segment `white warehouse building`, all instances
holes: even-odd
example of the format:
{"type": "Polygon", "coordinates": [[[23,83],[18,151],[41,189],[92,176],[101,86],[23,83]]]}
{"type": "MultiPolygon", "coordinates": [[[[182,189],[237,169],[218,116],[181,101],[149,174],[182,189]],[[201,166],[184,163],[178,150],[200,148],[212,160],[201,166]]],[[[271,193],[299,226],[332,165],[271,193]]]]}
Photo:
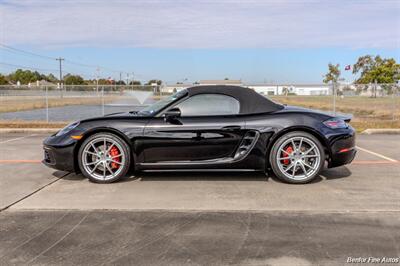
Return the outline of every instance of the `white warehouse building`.
{"type": "Polygon", "coordinates": [[[263,84],[244,84],[239,80],[202,80],[195,84],[168,84],[162,88],[163,92],[168,93],[173,93],[189,87],[203,85],[231,85],[242,86],[250,88],[263,95],[280,95],[291,94],[307,96],[330,95],[331,91],[330,85],[324,84],[263,84]]]}
{"type": "Polygon", "coordinates": [[[293,94],[306,96],[321,95],[329,95],[331,91],[330,86],[325,84],[300,84],[296,85],[286,84],[275,85],[271,84],[252,84],[250,85],[244,85],[247,87],[253,89],[257,92],[264,95],[278,95],[293,94]]]}

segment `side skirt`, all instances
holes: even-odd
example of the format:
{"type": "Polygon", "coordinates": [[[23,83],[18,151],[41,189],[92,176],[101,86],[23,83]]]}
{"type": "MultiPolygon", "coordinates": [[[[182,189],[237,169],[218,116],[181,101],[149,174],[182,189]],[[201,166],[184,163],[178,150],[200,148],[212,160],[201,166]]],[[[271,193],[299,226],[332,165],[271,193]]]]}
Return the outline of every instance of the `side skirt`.
{"type": "Polygon", "coordinates": [[[142,172],[263,172],[262,170],[256,169],[156,169],[152,170],[139,170],[142,172]]]}

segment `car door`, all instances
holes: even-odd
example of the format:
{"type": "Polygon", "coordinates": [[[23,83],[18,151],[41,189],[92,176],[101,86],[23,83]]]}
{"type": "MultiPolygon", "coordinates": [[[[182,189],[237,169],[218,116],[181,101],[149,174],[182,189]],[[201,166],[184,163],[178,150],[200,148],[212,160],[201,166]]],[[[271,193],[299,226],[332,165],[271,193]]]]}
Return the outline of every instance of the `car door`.
{"type": "Polygon", "coordinates": [[[233,156],[245,133],[245,121],[239,116],[240,104],[236,99],[230,96],[218,94],[197,94],[169,108],[179,108],[181,115],[171,121],[168,120],[163,117],[156,117],[152,118],[145,128],[144,134],[145,138],[143,143],[145,164],[161,164],[167,162],[174,162],[176,166],[194,164],[201,165],[203,161],[205,168],[210,160],[218,161],[222,161],[233,156]]]}

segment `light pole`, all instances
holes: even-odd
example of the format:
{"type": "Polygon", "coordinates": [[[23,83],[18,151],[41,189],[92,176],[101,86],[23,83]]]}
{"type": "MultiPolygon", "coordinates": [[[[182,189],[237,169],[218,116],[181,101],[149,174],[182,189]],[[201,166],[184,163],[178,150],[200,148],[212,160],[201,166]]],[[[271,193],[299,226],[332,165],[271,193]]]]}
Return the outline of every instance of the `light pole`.
{"type": "Polygon", "coordinates": [[[333,91],[333,113],[335,117],[336,115],[336,81],[333,81],[332,86],[333,84],[333,89],[332,87],[333,91]]]}
{"type": "Polygon", "coordinates": [[[63,85],[62,70],[62,61],[66,60],[65,59],[60,57],[55,59],[58,61],[59,61],[59,78],[60,84],[61,98],[63,98],[63,85]]]}

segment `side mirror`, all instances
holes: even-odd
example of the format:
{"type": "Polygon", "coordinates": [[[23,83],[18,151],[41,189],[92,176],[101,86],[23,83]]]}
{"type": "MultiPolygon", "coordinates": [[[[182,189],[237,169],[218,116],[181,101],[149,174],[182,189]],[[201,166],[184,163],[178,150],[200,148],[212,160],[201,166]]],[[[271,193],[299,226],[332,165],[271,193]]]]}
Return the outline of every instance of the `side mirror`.
{"type": "Polygon", "coordinates": [[[170,109],[164,113],[164,118],[166,122],[174,121],[175,120],[181,116],[181,112],[179,108],[175,107],[170,109]]]}

